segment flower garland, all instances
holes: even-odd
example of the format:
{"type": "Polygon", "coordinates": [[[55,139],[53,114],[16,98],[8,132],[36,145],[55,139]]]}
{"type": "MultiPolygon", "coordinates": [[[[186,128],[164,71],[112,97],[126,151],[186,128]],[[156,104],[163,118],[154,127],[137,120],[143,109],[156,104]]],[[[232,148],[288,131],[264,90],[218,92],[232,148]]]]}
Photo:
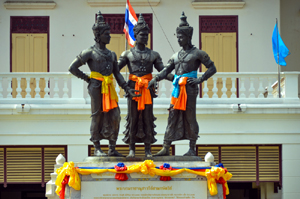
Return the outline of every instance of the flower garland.
{"type": "Polygon", "coordinates": [[[127,174],[140,172],[146,175],[155,176],[155,175],[160,176],[160,181],[169,181],[172,179],[171,176],[174,176],[184,172],[195,174],[206,177],[209,191],[211,195],[217,195],[218,192],[217,187],[217,183],[222,184],[223,192],[223,198],[226,199],[226,197],[229,193],[229,189],[226,181],[231,180],[232,174],[228,172],[226,168],[224,168],[222,163],[221,163],[214,167],[201,167],[191,168],[175,167],[171,167],[170,164],[165,163],[159,167],[157,167],[152,160],[146,160],[143,162],[135,165],[127,166],[123,163],[119,163],[113,167],[75,167],[73,162],[66,163],[60,168],[55,171],[58,175],[55,183],[57,186],[56,193],[61,197],[59,198],[64,199],[64,193],[62,193],[66,184],[75,189],[76,190],[80,190],[81,186],[81,182],[78,174],[85,175],[96,174],[100,174],[105,172],[109,172],[116,173],[115,178],[120,181],[126,181],[128,178],[127,174]],[[65,177],[69,175],[69,179],[65,177]]]}

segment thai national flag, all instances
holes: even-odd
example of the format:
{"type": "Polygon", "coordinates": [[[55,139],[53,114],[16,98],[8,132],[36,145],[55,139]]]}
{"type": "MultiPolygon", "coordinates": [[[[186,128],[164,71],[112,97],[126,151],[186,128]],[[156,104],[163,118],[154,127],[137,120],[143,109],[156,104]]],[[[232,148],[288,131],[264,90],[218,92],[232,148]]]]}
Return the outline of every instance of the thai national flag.
{"type": "Polygon", "coordinates": [[[136,25],[138,20],[136,16],[135,12],[130,3],[129,0],[127,0],[125,14],[125,22],[123,31],[125,34],[127,40],[130,46],[134,47],[135,38],[134,37],[133,27],[136,25]]]}

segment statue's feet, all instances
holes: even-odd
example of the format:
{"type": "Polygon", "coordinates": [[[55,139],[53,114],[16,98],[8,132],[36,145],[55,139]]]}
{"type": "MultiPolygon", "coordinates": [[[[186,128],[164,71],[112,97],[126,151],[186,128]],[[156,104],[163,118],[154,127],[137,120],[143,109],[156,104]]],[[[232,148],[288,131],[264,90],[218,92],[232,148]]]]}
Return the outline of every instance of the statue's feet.
{"type": "Polygon", "coordinates": [[[126,157],[120,153],[116,150],[109,149],[108,152],[108,156],[113,156],[122,157],[126,157]]]}
{"type": "Polygon", "coordinates": [[[159,152],[153,155],[154,156],[169,156],[169,150],[165,147],[163,147],[159,152]]]}
{"type": "Polygon", "coordinates": [[[136,157],[135,156],[135,151],[134,150],[130,150],[128,155],[125,157],[130,158],[136,157]]]}
{"type": "Polygon", "coordinates": [[[190,150],[182,156],[197,156],[196,151],[192,149],[188,149],[190,150]]]}
{"type": "Polygon", "coordinates": [[[94,156],[104,157],[108,155],[105,153],[100,149],[95,149],[94,152],[94,156]]]}
{"type": "Polygon", "coordinates": [[[152,157],[152,155],[151,151],[145,150],[145,157],[152,157]]]}

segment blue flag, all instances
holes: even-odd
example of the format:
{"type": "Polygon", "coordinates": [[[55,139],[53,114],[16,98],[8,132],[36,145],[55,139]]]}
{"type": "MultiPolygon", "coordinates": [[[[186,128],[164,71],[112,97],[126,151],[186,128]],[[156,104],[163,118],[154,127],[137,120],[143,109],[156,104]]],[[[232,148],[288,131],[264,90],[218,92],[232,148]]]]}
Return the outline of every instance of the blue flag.
{"type": "Polygon", "coordinates": [[[290,54],[288,48],[286,47],[279,34],[277,23],[276,22],[274,29],[272,37],[272,45],[274,57],[277,64],[284,66],[286,66],[286,61],[283,59],[290,54]],[[279,56],[279,64],[278,61],[278,54],[279,56]]]}

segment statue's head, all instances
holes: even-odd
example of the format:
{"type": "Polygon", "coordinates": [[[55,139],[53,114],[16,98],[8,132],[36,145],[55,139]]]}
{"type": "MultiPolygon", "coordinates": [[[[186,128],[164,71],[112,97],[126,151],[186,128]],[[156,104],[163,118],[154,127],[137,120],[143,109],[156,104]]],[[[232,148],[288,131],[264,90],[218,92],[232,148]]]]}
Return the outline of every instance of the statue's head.
{"type": "Polygon", "coordinates": [[[185,12],[182,12],[182,16],[180,17],[181,21],[179,25],[179,27],[177,27],[176,31],[177,35],[180,34],[182,34],[188,37],[191,43],[191,41],[193,33],[193,27],[189,26],[189,24],[186,20],[187,18],[184,13],[185,12]]]}
{"type": "MultiPolygon", "coordinates": [[[[138,40],[141,39],[137,36],[140,34],[143,34],[144,36],[145,37],[147,34],[147,38],[146,45],[148,40],[148,35],[150,30],[141,13],[139,16],[139,18],[137,24],[135,25],[133,29],[134,33],[134,36],[137,41],[138,42],[142,42],[138,40]]],[[[145,38],[143,38],[144,41],[145,39],[145,38]]],[[[145,41],[143,42],[142,40],[143,44],[145,41]]]]}
{"type": "Polygon", "coordinates": [[[101,36],[104,32],[108,32],[110,30],[110,26],[106,23],[105,22],[103,17],[100,11],[97,14],[97,18],[96,22],[93,26],[92,28],[95,38],[94,40],[98,43],[101,41],[101,36]]]}

